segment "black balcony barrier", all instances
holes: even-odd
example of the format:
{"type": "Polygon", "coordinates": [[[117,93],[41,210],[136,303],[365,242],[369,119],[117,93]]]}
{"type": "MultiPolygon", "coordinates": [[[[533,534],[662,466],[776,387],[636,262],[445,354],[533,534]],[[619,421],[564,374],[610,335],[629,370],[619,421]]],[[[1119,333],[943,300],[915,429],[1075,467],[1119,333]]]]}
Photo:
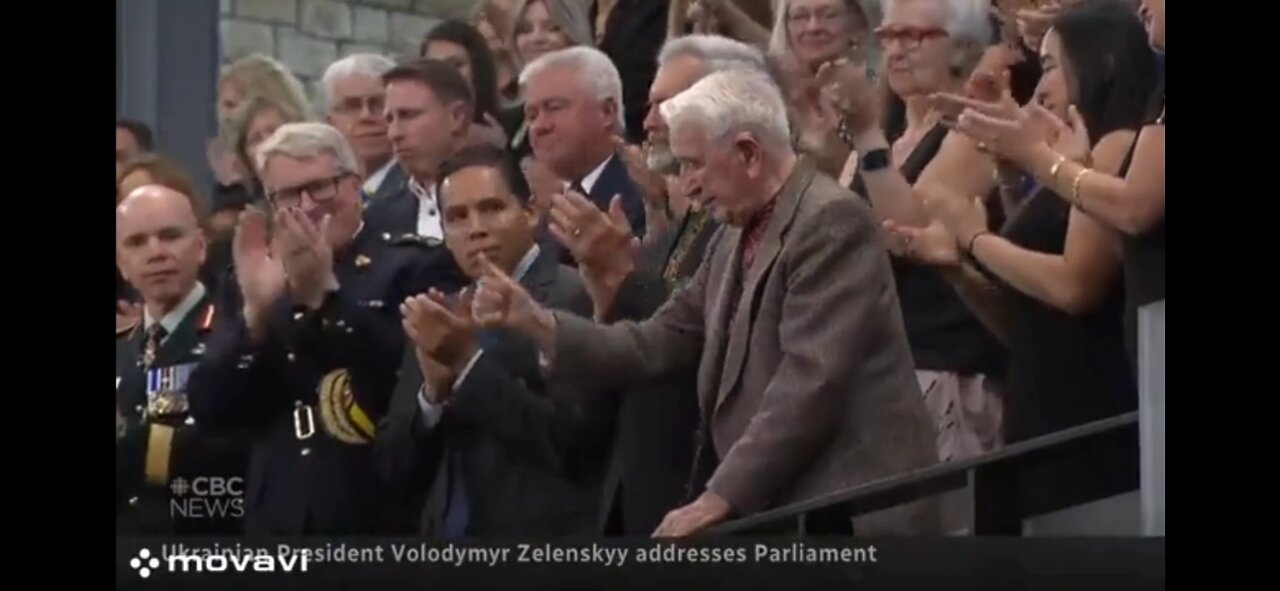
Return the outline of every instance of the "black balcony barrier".
{"type": "Polygon", "coordinates": [[[972,458],[938,465],[868,483],[822,497],[772,509],[721,524],[708,532],[712,535],[749,534],[805,535],[807,515],[843,510],[853,517],[968,488],[971,492],[972,535],[1022,535],[1022,520],[1140,489],[1138,412],[1134,411],[1026,441],[972,458]],[[1099,470],[1111,477],[1097,478],[1099,470]]]}

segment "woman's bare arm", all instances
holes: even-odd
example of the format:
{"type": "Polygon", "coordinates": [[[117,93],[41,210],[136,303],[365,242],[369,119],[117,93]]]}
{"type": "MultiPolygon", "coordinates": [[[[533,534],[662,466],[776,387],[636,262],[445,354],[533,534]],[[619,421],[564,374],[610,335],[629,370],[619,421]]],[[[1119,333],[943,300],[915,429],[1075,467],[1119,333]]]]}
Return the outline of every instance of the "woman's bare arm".
{"type": "Polygon", "coordinates": [[[1116,170],[1089,170],[1083,165],[1069,162],[1062,165],[1055,175],[1051,174],[1060,156],[1048,146],[1038,147],[1032,156],[1028,169],[1041,182],[1053,188],[1056,193],[1106,225],[1130,234],[1137,234],[1147,230],[1164,218],[1165,202],[1165,154],[1163,125],[1149,125],[1140,131],[1129,171],[1124,178],[1115,176],[1116,170]]]}
{"type": "MultiPolygon", "coordinates": [[[[1120,272],[1118,237],[1094,220],[1073,208],[1069,217],[1064,253],[1060,255],[1042,253],[1025,249],[997,235],[985,235],[976,240],[971,237],[965,238],[972,246],[972,255],[988,269],[1015,289],[1064,312],[1078,315],[1094,310],[1110,291],[1120,272]]],[[[1093,159],[1101,171],[1115,173],[1133,140],[1133,132],[1115,132],[1103,139],[1094,150],[1093,159]]]]}

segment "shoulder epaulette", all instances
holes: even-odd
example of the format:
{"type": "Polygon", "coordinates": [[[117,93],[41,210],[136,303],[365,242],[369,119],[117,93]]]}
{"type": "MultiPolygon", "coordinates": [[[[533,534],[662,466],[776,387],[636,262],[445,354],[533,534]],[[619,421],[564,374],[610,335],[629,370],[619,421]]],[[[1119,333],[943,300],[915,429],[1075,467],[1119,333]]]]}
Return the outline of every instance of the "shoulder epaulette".
{"type": "Polygon", "coordinates": [[[383,233],[383,239],[393,245],[399,246],[412,245],[427,247],[438,247],[444,243],[439,239],[434,237],[424,236],[413,233],[406,233],[397,235],[393,235],[389,233],[383,233]]]}

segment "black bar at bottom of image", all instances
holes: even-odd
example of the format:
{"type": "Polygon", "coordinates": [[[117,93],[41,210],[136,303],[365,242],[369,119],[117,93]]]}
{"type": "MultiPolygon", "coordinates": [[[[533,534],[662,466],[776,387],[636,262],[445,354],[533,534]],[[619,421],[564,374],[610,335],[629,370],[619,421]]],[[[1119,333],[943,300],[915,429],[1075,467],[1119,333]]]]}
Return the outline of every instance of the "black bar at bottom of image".
{"type": "Polygon", "coordinates": [[[117,588],[308,589],[326,589],[330,583],[346,583],[351,589],[445,588],[491,584],[557,588],[652,588],[653,584],[695,585],[700,589],[787,589],[795,585],[857,585],[858,589],[935,589],[942,585],[979,589],[1124,589],[1131,591],[1165,588],[1165,538],[1098,538],[790,539],[706,538],[673,542],[648,539],[516,540],[480,540],[455,543],[409,539],[282,539],[278,540],[118,538],[116,552],[117,588]]]}

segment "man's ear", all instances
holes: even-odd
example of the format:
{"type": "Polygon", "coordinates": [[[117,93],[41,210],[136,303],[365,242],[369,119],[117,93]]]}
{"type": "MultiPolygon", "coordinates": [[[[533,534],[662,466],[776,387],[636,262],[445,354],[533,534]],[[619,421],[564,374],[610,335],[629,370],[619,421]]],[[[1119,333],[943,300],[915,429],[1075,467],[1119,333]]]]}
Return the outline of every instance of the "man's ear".
{"type": "Polygon", "coordinates": [[[455,101],[450,108],[450,117],[455,131],[455,135],[462,137],[467,135],[471,124],[472,114],[472,108],[461,101],[455,101]]]}
{"type": "Polygon", "coordinates": [[[197,228],[195,237],[199,246],[199,261],[201,268],[205,264],[208,254],[208,239],[205,230],[201,228],[197,228]]]}
{"type": "Polygon", "coordinates": [[[738,154],[743,160],[745,166],[749,168],[753,168],[759,164],[762,158],[762,150],[758,139],[751,134],[744,131],[737,134],[734,138],[734,147],[738,154]]]}
{"type": "MultiPolygon", "coordinates": [[[[617,102],[612,97],[602,100],[602,110],[607,122],[609,122],[617,126],[620,118],[619,113],[620,108],[617,102]]],[[[621,136],[625,136],[627,130],[623,129],[616,129],[617,134],[621,136]]]]}

